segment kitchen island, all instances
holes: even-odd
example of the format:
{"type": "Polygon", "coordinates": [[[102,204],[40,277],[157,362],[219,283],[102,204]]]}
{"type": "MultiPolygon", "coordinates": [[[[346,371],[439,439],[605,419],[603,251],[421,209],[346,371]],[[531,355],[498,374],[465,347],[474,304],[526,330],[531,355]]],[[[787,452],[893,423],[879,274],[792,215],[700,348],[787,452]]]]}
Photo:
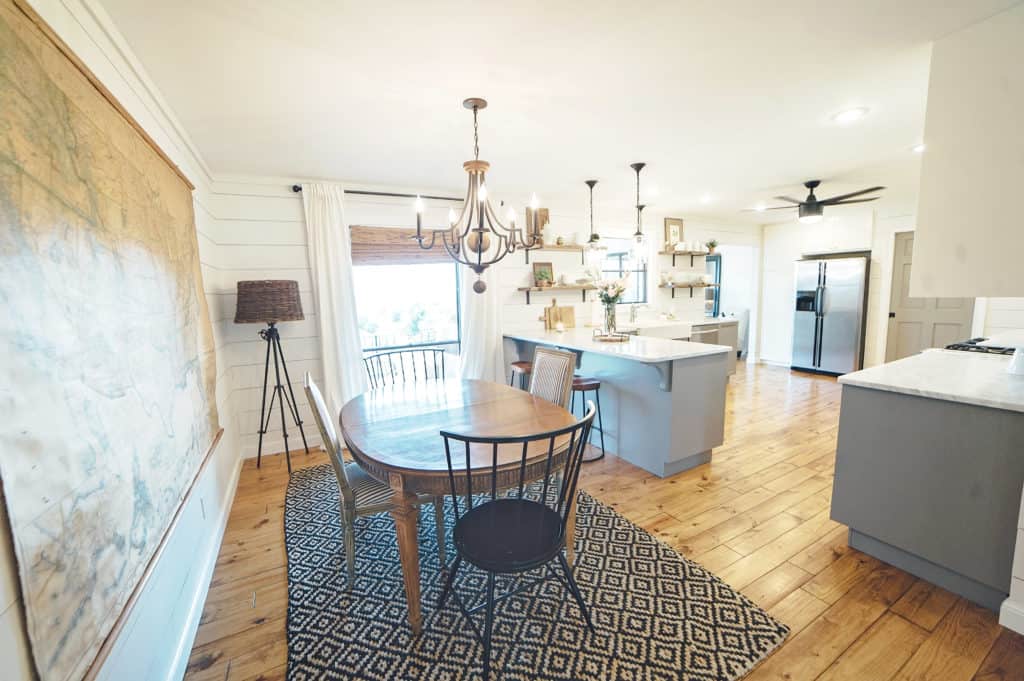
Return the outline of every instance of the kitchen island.
{"type": "MultiPolygon", "coordinates": [[[[606,343],[593,340],[593,328],[578,328],[562,332],[530,330],[505,333],[504,349],[506,366],[515,360],[532,360],[534,349],[539,345],[571,350],[577,354],[577,374],[602,381],[600,396],[606,449],[662,478],[710,461],[712,448],[722,444],[724,433],[725,391],[731,347],[645,336],[631,336],[627,342],[606,343]]],[[[600,436],[594,432],[590,442],[599,444],[600,436]]]]}
{"type": "Polygon", "coordinates": [[[987,607],[997,610],[1009,592],[1024,472],[1024,377],[1006,374],[1009,357],[945,350],[928,350],[920,354],[840,377],[842,396],[831,518],[849,526],[849,545],[987,607]]]}

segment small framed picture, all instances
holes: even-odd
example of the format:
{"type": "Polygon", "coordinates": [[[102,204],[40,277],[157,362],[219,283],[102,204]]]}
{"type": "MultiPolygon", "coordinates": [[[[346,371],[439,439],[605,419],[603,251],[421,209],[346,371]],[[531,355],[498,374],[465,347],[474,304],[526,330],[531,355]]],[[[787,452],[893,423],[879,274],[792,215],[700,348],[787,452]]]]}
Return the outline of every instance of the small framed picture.
{"type": "Polygon", "coordinates": [[[666,217],[664,220],[664,233],[666,245],[670,247],[677,243],[682,242],[684,237],[683,224],[683,220],[679,218],[672,218],[666,217]]]}
{"type": "Polygon", "coordinates": [[[555,280],[553,268],[553,264],[549,262],[535,262],[533,265],[533,274],[535,286],[540,287],[546,287],[554,284],[555,280]]]}

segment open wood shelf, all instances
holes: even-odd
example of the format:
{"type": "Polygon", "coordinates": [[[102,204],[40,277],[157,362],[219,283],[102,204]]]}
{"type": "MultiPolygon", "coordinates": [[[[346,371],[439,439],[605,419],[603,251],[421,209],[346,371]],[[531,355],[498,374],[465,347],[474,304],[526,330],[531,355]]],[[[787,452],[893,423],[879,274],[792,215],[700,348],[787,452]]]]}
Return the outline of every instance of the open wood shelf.
{"type": "Polygon", "coordinates": [[[525,260],[526,265],[530,263],[530,255],[531,251],[550,251],[573,252],[577,252],[581,254],[581,264],[585,264],[585,249],[584,245],[576,244],[566,244],[562,245],[552,244],[547,244],[538,248],[524,250],[525,260]]]}
{"type": "Polygon", "coordinates": [[[719,284],[660,284],[658,288],[664,288],[671,289],[672,293],[671,294],[672,298],[675,298],[675,289],[690,289],[690,296],[692,299],[694,289],[718,288],[719,284]]]}
{"type": "Polygon", "coordinates": [[[672,256],[672,266],[675,267],[676,263],[676,256],[690,256],[690,266],[694,267],[694,257],[703,257],[711,254],[704,251],[663,251],[665,250],[657,252],[660,255],[672,256]]]}
{"type": "Polygon", "coordinates": [[[520,287],[516,290],[526,293],[526,303],[530,305],[530,296],[531,292],[537,292],[552,293],[560,291],[581,291],[583,303],[587,300],[586,295],[587,291],[596,290],[597,287],[591,284],[573,284],[571,285],[555,285],[544,287],[533,286],[531,287],[520,287]]]}

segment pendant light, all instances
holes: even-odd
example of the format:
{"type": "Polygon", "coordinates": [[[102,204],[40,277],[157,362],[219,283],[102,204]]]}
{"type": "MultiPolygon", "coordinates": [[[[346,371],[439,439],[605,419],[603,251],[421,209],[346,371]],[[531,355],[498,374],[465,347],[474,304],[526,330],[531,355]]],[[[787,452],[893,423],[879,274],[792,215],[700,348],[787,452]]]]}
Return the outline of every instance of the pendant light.
{"type": "MultiPolygon", "coordinates": [[[[474,159],[464,163],[463,167],[469,176],[466,196],[460,215],[450,209],[447,229],[433,229],[428,239],[424,236],[422,226],[423,201],[417,196],[415,206],[417,217],[417,228],[415,239],[423,250],[433,249],[439,235],[443,246],[453,260],[469,267],[479,276],[491,265],[518,249],[527,250],[542,246],[535,196],[527,210],[527,233],[516,226],[514,211],[509,207],[505,225],[500,221],[490,203],[484,177],[489,168],[489,163],[479,159],[478,112],[487,106],[486,99],[470,98],[463,101],[464,108],[472,110],[474,134],[474,159]]],[[[479,278],[473,285],[473,290],[479,294],[486,290],[486,284],[479,278]]]]}
{"type": "Polygon", "coordinates": [[[642,162],[637,162],[630,165],[636,174],[636,202],[637,220],[636,231],[633,236],[632,258],[638,266],[645,266],[647,261],[648,253],[648,243],[642,229],[642,212],[646,205],[640,204],[640,173],[646,164],[642,162]]]}
{"type": "Polygon", "coordinates": [[[589,268],[600,268],[606,256],[607,248],[600,245],[600,236],[595,232],[594,227],[593,190],[598,181],[592,179],[585,182],[589,189],[590,229],[590,235],[586,245],[584,255],[586,263],[589,268]]]}

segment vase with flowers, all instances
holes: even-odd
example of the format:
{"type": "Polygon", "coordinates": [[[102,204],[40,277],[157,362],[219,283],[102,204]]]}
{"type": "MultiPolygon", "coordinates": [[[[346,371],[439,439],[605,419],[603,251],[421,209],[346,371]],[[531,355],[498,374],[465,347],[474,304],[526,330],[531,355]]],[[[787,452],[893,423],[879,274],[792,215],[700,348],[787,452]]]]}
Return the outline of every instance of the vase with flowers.
{"type": "Polygon", "coordinates": [[[603,332],[606,336],[616,333],[616,305],[620,303],[623,295],[627,288],[628,273],[623,279],[606,279],[596,282],[599,299],[604,309],[604,325],[603,332]]]}

